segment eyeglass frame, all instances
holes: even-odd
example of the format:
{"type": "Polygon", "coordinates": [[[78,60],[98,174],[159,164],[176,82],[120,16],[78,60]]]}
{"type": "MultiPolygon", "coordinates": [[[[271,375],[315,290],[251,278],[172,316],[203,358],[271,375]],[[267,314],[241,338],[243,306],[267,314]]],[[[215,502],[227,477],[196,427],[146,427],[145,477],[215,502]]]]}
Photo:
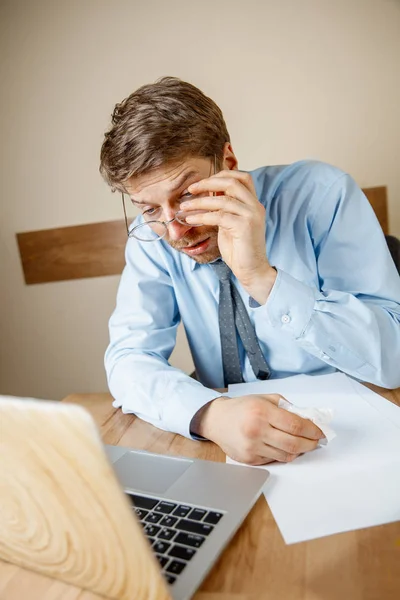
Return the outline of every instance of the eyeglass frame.
{"type": "MultiPolygon", "coordinates": [[[[128,238],[134,237],[134,238],[144,242],[151,242],[158,241],[164,238],[168,230],[168,225],[177,219],[179,223],[180,222],[177,218],[177,212],[171,220],[167,221],[161,221],[156,219],[137,225],[130,230],[129,227],[124,198],[124,192],[121,192],[122,203],[125,221],[126,229],[128,238]],[[136,237],[133,232],[138,229],[146,225],[150,225],[156,223],[165,226],[165,233],[161,236],[155,239],[144,240],[136,237]]],[[[216,154],[214,154],[214,176],[217,171],[217,161],[216,154]]],[[[213,196],[215,196],[215,192],[213,192],[213,196]]],[[[191,224],[191,226],[197,226],[192,224],[191,224]]]]}

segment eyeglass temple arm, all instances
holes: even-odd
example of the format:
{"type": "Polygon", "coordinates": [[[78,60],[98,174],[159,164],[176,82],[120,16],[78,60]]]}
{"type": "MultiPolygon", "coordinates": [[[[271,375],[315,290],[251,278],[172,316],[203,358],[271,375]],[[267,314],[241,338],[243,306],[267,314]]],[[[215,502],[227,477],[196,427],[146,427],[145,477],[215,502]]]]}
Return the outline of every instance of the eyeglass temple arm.
{"type": "Polygon", "coordinates": [[[126,229],[128,237],[129,237],[129,227],[128,222],[125,205],[124,199],[124,195],[122,192],[122,202],[124,214],[126,229]]]}
{"type": "MultiPolygon", "coordinates": [[[[214,176],[217,172],[217,158],[215,153],[214,156],[214,176]]],[[[212,192],[212,196],[216,196],[216,192],[212,192]]]]}

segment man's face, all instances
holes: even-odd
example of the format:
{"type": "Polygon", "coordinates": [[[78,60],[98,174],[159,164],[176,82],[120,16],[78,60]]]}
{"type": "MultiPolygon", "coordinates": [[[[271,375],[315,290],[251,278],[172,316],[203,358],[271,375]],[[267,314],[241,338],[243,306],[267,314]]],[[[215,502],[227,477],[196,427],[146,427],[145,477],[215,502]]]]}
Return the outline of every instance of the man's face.
{"type": "MultiPolygon", "coordinates": [[[[173,219],[183,201],[190,198],[187,188],[193,183],[210,176],[214,171],[214,160],[199,158],[189,158],[182,162],[156,169],[151,172],[131,179],[126,187],[128,193],[134,205],[138,207],[147,220],[169,221],[173,219]]],[[[201,264],[210,262],[218,258],[220,254],[217,242],[218,234],[218,228],[209,226],[194,227],[188,224],[182,224],[175,220],[169,224],[167,234],[163,239],[175,249],[186,254],[201,264]]]]}

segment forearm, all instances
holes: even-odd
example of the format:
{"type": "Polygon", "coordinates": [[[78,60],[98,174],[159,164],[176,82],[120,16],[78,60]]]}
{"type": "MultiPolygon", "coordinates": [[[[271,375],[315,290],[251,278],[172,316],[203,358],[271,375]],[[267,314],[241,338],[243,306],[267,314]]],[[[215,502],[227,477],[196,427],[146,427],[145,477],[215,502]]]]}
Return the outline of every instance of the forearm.
{"type": "Polygon", "coordinates": [[[192,419],[199,409],[218,396],[218,392],[205,387],[178,369],[171,367],[167,361],[161,357],[139,352],[131,352],[117,358],[106,354],[106,365],[109,388],[115,400],[114,406],[120,407],[126,413],[133,413],[142,419],[161,429],[178,433],[187,437],[191,438],[190,425],[192,419]]]}
{"type": "Polygon", "coordinates": [[[336,368],[362,380],[369,381],[385,387],[396,387],[400,385],[399,357],[400,353],[400,307],[397,302],[375,298],[359,298],[349,293],[333,290],[322,292],[297,280],[286,273],[280,271],[275,285],[265,305],[254,310],[265,311],[266,320],[275,328],[281,330],[283,335],[289,335],[305,350],[336,368]]]}
{"type": "Polygon", "coordinates": [[[374,303],[359,299],[349,294],[339,294],[339,302],[331,298],[339,293],[331,292],[326,299],[317,300],[310,323],[302,338],[307,345],[310,353],[320,357],[326,362],[342,371],[363,381],[367,381],[383,387],[394,388],[400,386],[400,315],[374,303]]]}

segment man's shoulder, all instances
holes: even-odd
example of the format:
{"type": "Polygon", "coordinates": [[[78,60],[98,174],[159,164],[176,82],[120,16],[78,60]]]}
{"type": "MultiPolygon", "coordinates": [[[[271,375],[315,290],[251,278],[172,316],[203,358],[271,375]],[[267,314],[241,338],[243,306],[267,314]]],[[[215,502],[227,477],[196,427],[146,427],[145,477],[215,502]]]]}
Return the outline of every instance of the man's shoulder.
{"type": "Polygon", "coordinates": [[[301,160],[291,164],[268,166],[262,167],[250,172],[253,178],[255,184],[259,199],[264,202],[275,197],[281,193],[290,191],[297,196],[309,196],[311,192],[319,194],[334,184],[337,180],[346,175],[342,170],[334,166],[324,162],[315,160],[301,160]]]}

